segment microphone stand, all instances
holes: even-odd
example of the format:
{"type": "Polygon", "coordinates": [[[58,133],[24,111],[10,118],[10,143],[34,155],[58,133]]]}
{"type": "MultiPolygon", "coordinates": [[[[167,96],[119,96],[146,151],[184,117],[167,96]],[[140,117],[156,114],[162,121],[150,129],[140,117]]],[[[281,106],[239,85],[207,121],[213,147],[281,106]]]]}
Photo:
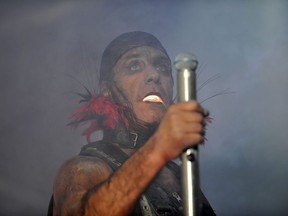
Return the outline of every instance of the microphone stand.
{"type": "Polygon", "coordinates": [[[189,148],[181,155],[182,163],[182,181],[183,201],[184,199],[183,205],[184,209],[183,210],[185,216],[198,216],[200,215],[199,196],[199,175],[198,154],[198,148],[189,148]]]}
{"type": "MultiPolygon", "coordinates": [[[[185,216],[199,216],[200,214],[199,196],[200,192],[199,183],[199,174],[198,151],[198,146],[186,149],[181,155],[182,164],[181,168],[182,174],[182,182],[183,204],[183,212],[185,216]]],[[[197,66],[197,60],[195,60],[190,68],[178,68],[178,74],[177,72],[178,80],[178,101],[180,102],[192,100],[196,100],[196,75],[195,71],[197,66]]]]}

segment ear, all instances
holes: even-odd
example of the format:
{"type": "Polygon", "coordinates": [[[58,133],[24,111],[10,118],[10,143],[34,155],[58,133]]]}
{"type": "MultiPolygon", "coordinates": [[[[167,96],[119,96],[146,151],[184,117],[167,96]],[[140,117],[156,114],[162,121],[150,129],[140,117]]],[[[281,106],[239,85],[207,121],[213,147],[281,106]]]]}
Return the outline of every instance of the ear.
{"type": "Polygon", "coordinates": [[[100,94],[106,97],[110,97],[111,95],[111,91],[107,82],[106,81],[102,81],[100,85],[100,94]]]}

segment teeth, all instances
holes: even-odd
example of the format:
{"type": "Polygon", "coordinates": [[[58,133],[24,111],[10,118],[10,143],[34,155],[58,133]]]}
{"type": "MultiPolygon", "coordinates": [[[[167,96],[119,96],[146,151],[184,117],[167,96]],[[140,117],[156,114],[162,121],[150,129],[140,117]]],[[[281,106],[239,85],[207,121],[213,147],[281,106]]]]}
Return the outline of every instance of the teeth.
{"type": "Polygon", "coordinates": [[[156,102],[163,103],[164,104],[163,100],[158,96],[156,95],[150,95],[146,96],[143,100],[143,102],[156,102]]]}

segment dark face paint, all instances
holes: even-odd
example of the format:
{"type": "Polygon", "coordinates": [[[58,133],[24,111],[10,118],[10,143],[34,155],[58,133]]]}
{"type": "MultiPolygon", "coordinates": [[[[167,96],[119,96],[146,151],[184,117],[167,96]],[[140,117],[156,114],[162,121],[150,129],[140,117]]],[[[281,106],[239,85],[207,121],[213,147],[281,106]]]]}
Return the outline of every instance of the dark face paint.
{"type": "Polygon", "coordinates": [[[171,62],[164,53],[152,47],[143,46],[141,47],[135,48],[128,51],[119,59],[114,67],[113,74],[112,92],[120,92],[123,96],[121,103],[132,106],[132,108],[137,118],[147,123],[160,122],[168,106],[172,103],[173,91],[173,80],[171,72],[171,62]]]}

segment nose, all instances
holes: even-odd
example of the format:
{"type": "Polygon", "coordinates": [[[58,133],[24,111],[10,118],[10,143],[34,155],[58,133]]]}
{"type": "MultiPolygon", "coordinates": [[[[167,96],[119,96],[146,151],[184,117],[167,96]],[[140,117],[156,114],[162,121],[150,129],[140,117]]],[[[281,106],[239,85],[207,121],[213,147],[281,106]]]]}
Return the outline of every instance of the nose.
{"type": "Polygon", "coordinates": [[[160,81],[160,75],[158,71],[152,66],[151,66],[147,68],[147,74],[145,80],[146,83],[159,83],[160,81]]]}

